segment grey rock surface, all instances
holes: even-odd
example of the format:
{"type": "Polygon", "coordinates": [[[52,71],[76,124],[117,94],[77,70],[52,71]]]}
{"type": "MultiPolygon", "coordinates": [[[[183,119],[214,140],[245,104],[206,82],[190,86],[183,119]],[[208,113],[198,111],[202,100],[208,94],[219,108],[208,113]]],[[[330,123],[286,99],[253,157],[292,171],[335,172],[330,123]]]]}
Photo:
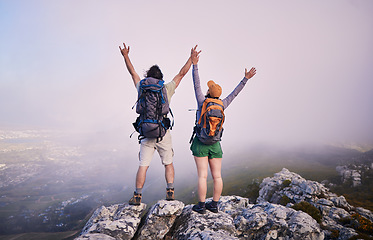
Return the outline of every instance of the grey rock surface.
{"type": "Polygon", "coordinates": [[[82,235],[79,237],[74,239],[77,240],[116,240],[116,238],[110,236],[105,234],[97,233],[92,233],[94,234],[87,233],[89,234],[82,235]]]}
{"type": "Polygon", "coordinates": [[[94,240],[119,239],[200,239],[207,240],[232,239],[265,240],[278,239],[283,240],[298,239],[315,240],[332,239],[345,240],[358,237],[358,233],[348,221],[355,221],[354,216],[361,216],[371,223],[373,218],[372,212],[366,209],[352,207],[343,196],[338,196],[323,185],[317,182],[304,179],[299,175],[286,169],[283,169],[272,177],[265,178],[260,185],[259,196],[255,204],[250,204],[248,198],[237,196],[222,196],[218,204],[219,212],[213,213],[209,211],[205,214],[200,214],[193,211],[191,205],[184,206],[183,202],[177,200],[173,201],[160,200],[147,211],[145,203],[138,206],[131,206],[127,204],[116,204],[108,207],[102,206],[95,211],[83,229],[81,236],[77,240],[89,239],[94,240]],[[305,203],[313,212],[308,209],[295,210],[294,207],[305,203]],[[313,215],[318,212],[318,217],[313,215]]]}
{"type": "MultiPolygon", "coordinates": [[[[144,212],[146,208],[146,204],[142,204],[138,206],[134,206],[127,204],[116,204],[108,207],[102,206],[96,210],[88,221],[83,229],[80,237],[84,239],[85,235],[90,234],[99,233],[108,235],[117,239],[132,239],[136,232],[141,220],[141,216],[144,212]]],[[[87,239],[96,239],[90,237],[87,239]]]]}
{"type": "Polygon", "coordinates": [[[197,213],[192,210],[192,205],[187,205],[184,209],[182,213],[178,219],[177,219],[175,231],[173,235],[174,239],[204,239],[208,240],[217,239],[236,239],[235,234],[236,231],[233,222],[233,218],[228,214],[223,212],[217,213],[213,213],[207,210],[206,214],[201,214],[197,213]]]}
{"type": "Polygon", "coordinates": [[[182,212],[184,207],[184,203],[179,201],[173,201],[159,200],[156,204],[152,206],[145,220],[144,224],[141,228],[138,233],[137,240],[155,239],[163,239],[173,225],[176,219],[182,212]]]}

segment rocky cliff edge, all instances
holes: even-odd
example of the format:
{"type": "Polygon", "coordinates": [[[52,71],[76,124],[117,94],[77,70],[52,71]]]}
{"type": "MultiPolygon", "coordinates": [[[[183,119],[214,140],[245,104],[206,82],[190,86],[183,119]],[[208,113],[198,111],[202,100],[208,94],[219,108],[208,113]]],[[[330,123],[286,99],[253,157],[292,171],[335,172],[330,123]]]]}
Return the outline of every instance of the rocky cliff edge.
{"type": "Polygon", "coordinates": [[[202,215],[192,211],[192,205],[186,205],[180,201],[172,201],[160,200],[148,210],[145,203],[138,206],[131,206],[127,204],[118,204],[106,207],[102,206],[94,212],[79,236],[75,240],[148,239],[202,239],[206,240],[219,239],[250,239],[257,240],[286,239],[308,239],[312,240],[333,239],[343,240],[352,239],[373,239],[373,214],[368,210],[350,205],[343,196],[339,196],[330,192],[328,188],[317,182],[304,179],[299,175],[285,168],[271,177],[265,178],[260,185],[259,196],[255,204],[250,204],[248,199],[238,196],[222,196],[219,203],[219,213],[208,212],[202,215]]]}

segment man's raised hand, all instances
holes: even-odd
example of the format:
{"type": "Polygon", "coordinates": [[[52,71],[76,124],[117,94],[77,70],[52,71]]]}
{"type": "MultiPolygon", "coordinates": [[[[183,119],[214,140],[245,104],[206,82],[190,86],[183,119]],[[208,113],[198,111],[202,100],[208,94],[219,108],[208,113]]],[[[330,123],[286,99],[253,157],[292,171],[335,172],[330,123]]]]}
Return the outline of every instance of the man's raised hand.
{"type": "Polygon", "coordinates": [[[129,45],[127,48],[124,42],[123,44],[124,48],[123,49],[119,46],[120,51],[123,56],[123,57],[128,56],[130,48],[129,45]]]}

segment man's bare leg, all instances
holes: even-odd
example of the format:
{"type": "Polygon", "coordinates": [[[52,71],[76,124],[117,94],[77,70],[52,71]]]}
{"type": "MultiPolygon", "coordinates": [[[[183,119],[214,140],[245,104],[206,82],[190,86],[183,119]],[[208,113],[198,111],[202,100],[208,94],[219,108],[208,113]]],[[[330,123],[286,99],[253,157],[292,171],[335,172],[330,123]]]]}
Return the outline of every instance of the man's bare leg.
{"type": "Polygon", "coordinates": [[[167,165],[165,165],[165,174],[166,182],[169,183],[174,183],[174,167],[172,162],[171,164],[167,165]]]}
{"type": "Polygon", "coordinates": [[[148,170],[149,166],[139,166],[136,177],[136,189],[142,189],[145,183],[147,170],[148,170]]]}
{"type": "Polygon", "coordinates": [[[132,205],[139,205],[141,204],[142,194],[142,189],[145,183],[146,178],[146,174],[148,167],[149,166],[139,166],[136,177],[136,190],[134,193],[133,197],[129,200],[129,204],[132,205]]]}

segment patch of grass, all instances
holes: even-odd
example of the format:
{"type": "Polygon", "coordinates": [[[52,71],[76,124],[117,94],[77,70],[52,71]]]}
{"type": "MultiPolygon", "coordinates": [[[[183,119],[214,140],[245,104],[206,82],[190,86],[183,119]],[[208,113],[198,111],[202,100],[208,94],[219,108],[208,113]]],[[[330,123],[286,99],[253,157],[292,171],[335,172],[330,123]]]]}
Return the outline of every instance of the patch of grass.
{"type": "Polygon", "coordinates": [[[309,203],[304,201],[297,203],[292,206],[292,208],[299,211],[300,210],[306,213],[316,220],[319,223],[321,223],[322,216],[320,212],[316,207],[309,203]]]}
{"type": "Polygon", "coordinates": [[[354,228],[357,231],[362,234],[366,234],[373,235],[373,222],[368,219],[364,217],[357,213],[353,214],[352,213],[351,217],[348,217],[340,219],[340,223],[346,226],[354,228]]]}
{"type": "Polygon", "coordinates": [[[285,195],[284,194],[281,198],[279,203],[284,206],[285,206],[289,203],[291,202],[290,198],[285,195]]]}
{"type": "Polygon", "coordinates": [[[372,237],[368,235],[359,233],[359,234],[354,236],[348,239],[351,240],[373,240],[373,237],[372,237]]]}
{"type": "Polygon", "coordinates": [[[282,184],[282,188],[285,188],[290,186],[291,182],[291,180],[287,179],[283,181],[282,184]]]}
{"type": "Polygon", "coordinates": [[[373,184],[359,186],[357,187],[346,186],[345,184],[339,186],[335,186],[330,189],[333,193],[334,192],[339,195],[343,195],[346,199],[348,203],[356,207],[362,207],[367,209],[371,211],[373,211],[373,184]]]}

